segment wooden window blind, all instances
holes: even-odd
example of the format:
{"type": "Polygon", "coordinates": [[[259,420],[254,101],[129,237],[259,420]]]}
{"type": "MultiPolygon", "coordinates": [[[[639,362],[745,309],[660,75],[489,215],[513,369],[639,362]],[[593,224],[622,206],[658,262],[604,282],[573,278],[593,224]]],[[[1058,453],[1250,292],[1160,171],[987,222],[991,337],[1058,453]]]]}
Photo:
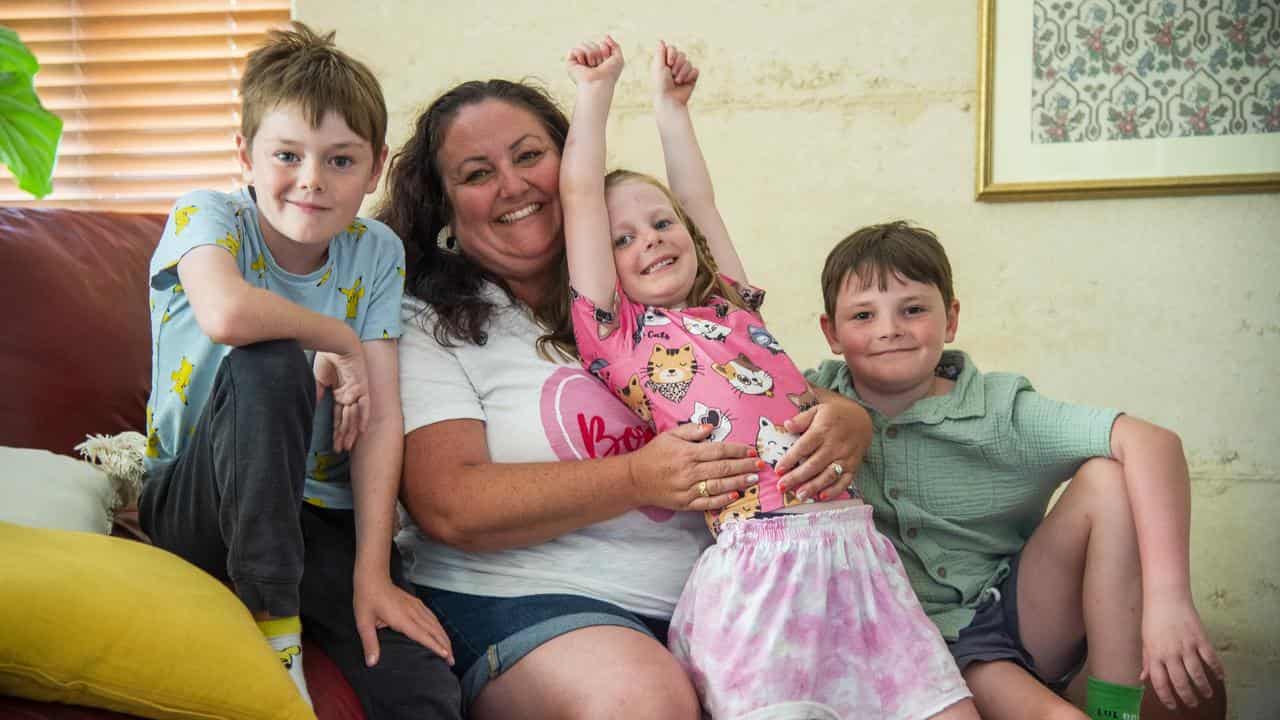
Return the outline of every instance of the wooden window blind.
{"type": "Polygon", "coordinates": [[[0,24],[13,29],[41,62],[35,88],[45,107],[62,118],[64,127],[54,174],[53,193],[38,202],[19,189],[11,175],[0,169],[0,205],[77,208],[137,212],[167,212],[178,195],[199,188],[230,190],[241,185],[233,142],[240,123],[238,86],[246,55],[265,40],[267,30],[287,25],[290,15],[290,0],[1,0],[0,24]]]}

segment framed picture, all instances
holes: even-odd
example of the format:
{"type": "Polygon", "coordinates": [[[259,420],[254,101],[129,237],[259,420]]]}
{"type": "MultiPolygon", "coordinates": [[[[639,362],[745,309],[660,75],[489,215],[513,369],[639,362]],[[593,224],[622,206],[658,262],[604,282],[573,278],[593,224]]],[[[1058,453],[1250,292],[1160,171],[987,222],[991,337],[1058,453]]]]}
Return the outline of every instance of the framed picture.
{"type": "Polygon", "coordinates": [[[980,0],[980,27],[977,200],[996,201],[1280,191],[1280,2],[1271,0],[980,0]]]}

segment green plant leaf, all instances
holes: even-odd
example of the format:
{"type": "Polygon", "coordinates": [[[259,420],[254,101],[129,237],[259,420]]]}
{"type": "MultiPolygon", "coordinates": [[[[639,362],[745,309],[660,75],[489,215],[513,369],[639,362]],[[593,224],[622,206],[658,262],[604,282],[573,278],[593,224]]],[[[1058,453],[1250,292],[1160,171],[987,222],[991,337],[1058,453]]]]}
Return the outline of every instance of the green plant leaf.
{"type": "Polygon", "coordinates": [[[51,192],[54,162],[63,124],[61,119],[43,108],[34,90],[33,79],[39,67],[36,59],[11,29],[0,26],[0,164],[6,165],[17,179],[20,188],[40,199],[51,192]]]}

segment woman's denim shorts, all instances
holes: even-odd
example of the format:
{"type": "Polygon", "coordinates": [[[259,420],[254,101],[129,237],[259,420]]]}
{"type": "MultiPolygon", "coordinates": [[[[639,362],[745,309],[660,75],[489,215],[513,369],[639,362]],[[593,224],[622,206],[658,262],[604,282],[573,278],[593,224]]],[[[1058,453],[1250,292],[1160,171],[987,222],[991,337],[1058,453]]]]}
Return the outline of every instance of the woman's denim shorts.
{"type": "Polygon", "coordinates": [[[626,627],[656,638],[665,646],[669,621],[641,616],[604,601],[570,594],[547,594],[508,598],[465,594],[415,585],[418,595],[437,617],[450,637],[455,659],[454,671],[461,683],[464,711],[473,703],[486,683],[498,676],[540,645],[561,635],[590,626],[617,626],[626,627]]]}

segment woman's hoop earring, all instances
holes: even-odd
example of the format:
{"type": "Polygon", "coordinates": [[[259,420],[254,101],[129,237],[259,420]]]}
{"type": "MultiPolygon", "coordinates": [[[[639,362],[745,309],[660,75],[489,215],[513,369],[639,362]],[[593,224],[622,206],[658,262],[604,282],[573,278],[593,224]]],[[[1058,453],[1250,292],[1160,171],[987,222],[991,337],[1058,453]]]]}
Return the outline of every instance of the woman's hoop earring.
{"type": "Polygon", "coordinates": [[[436,243],[438,248],[444,252],[453,253],[457,253],[459,245],[456,236],[453,236],[450,225],[446,225],[441,228],[436,237],[436,243]]]}

